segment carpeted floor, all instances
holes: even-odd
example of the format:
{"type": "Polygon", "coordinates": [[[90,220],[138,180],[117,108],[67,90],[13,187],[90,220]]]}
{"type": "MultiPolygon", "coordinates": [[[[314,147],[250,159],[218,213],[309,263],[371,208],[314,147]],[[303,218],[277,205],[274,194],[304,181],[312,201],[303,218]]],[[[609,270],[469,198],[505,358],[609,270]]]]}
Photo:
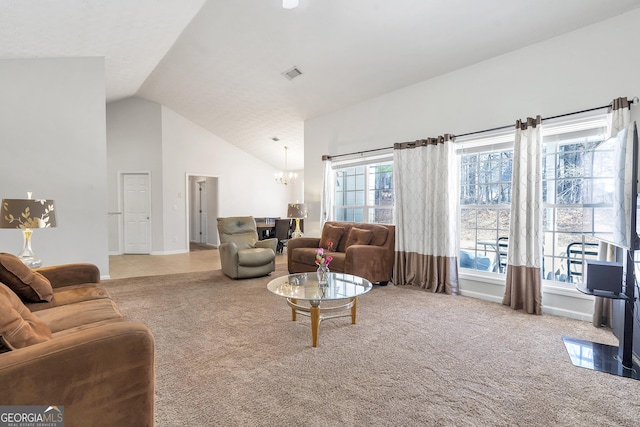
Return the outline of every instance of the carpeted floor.
{"type": "Polygon", "coordinates": [[[114,280],[103,282],[125,315],[148,325],[156,337],[156,372],[157,384],[156,417],[158,426],[418,426],[631,426],[640,424],[640,382],[572,366],[561,339],[563,335],[617,345],[609,331],[595,329],[589,323],[548,315],[534,316],[512,311],[502,305],[459,296],[435,295],[418,289],[392,286],[376,287],[359,300],[357,325],[351,325],[349,318],[326,320],[320,324],[319,346],[312,349],[309,319],[301,316],[293,323],[286,301],[265,289],[269,279],[284,273],[282,265],[272,277],[233,281],[216,271],[114,280]]]}

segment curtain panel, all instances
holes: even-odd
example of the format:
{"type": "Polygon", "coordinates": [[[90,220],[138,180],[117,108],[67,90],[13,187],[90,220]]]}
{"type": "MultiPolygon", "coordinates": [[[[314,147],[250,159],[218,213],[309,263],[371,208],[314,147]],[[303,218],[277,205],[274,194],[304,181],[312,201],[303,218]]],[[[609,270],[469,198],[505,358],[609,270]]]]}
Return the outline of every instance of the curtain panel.
{"type": "Polygon", "coordinates": [[[321,206],[320,227],[321,231],[325,222],[334,220],[335,184],[336,180],[334,171],[333,170],[331,160],[329,156],[322,156],[323,164],[323,180],[321,198],[321,206]]]}
{"type": "Polygon", "coordinates": [[[393,284],[417,286],[430,291],[451,294],[458,294],[457,216],[458,208],[458,165],[453,145],[453,137],[449,135],[414,142],[394,144],[394,178],[396,217],[396,246],[393,284]]]}
{"type": "Polygon", "coordinates": [[[502,302],[515,310],[522,309],[531,314],[542,314],[542,295],[541,291],[542,275],[541,270],[543,259],[542,249],[543,243],[542,209],[542,145],[541,116],[534,118],[528,118],[526,122],[517,121],[514,146],[512,184],[512,192],[505,294],[502,302]]]}
{"type": "MultiPolygon", "coordinates": [[[[615,99],[612,102],[607,115],[607,131],[606,138],[614,136],[631,122],[630,107],[628,100],[624,97],[615,99]]],[[[613,300],[608,298],[596,297],[594,304],[594,309],[592,322],[594,326],[599,327],[603,326],[612,327],[613,300]]],[[[598,253],[598,259],[604,261],[615,261],[619,259],[621,255],[615,256],[618,251],[616,247],[606,242],[599,242],[598,253]]],[[[617,162],[616,169],[620,171],[631,173],[632,161],[633,163],[632,154],[633,150],[626,150],[623,156],[617,156],[617,162]]],[[[616,189],[615,193],[616,197],[621,191],[624,194],[625,189],[616,189]]],[[[630,201],[623,197],[623,200],[618,200],[618,203],[629,203],[630,201]]],[[[619,226],[630,228],[625,219],[625,223],[619,226]]],[[[624,182],[633,182],[628,179],[624,182]]]]}

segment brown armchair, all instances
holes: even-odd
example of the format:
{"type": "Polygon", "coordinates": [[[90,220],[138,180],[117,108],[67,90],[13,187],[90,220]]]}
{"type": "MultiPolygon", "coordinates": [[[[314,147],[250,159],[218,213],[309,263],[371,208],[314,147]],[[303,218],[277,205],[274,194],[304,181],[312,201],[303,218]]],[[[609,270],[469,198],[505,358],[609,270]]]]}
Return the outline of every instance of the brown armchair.
{"type": "Polygon", "coordinates": [[[322,246],[327,252],[330,241],[332,249],[329,253],[333,258],[329,267],[331,271],[352,274],[365,278],[373,283],[385,285],[392,280],[394,262],[395,240],[395,226],[391,225],[358,223],[352,222],[327,222],[323,227],[321,238],[302,237],[290,239],[288,243],[287,256],[289,273],[313,272],[317,269],[315,262],[315,250],[322,246]]]}

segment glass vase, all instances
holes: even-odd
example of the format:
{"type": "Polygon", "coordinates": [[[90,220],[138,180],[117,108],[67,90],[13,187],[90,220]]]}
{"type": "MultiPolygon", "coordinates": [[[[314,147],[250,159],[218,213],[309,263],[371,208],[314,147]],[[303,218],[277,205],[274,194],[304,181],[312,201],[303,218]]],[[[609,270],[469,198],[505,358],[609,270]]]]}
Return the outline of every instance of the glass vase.
{"type": "Polygon", "coordinates": [[[323,286],[328,284],[328,276],[330,272],[328,266],[324,265],[319,265],[317,271],[317,276],[319,285],[323,286]]]}

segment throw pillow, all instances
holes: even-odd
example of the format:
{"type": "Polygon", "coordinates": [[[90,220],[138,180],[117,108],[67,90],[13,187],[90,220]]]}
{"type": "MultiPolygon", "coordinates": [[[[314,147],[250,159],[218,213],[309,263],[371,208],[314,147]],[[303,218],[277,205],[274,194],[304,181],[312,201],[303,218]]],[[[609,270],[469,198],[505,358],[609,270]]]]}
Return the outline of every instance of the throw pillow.
{"type": "Polygon", "coordinates": [[[320,247],[326,250],[330,249],[329,248],[329,244],[331,241],[331,250],[336,251],[341,238],[344,232],[344,228],[342,227],[334,226],[330,224],[325,224],[323,228],[322,235],[320,241],[320,247]]]}
{"type": "Polygon", "coordinates": [[[345,245],[345,250],[352,245],[368,245],[373,237],[373,233],[372,231],[355,227],[352,227],[349,232],[345,245]]]}
{"type": "Polygon", "coordinates": [[[9,351],[50,340],[52,336],[49,326],[42,320],[34,315],[22,302],[13,291],[3,284],[0,283],[0,352],[9,351]]]}
{"type": "Polygon", "coordinates": [[[37,302],[45,301],[50,302],[53,296],[53,290],[50,281],[39,273],[32,270],[20,261],[20,259],[14,255],[5,253],[0,253],[0,281],[10,288],[22,299],[26,301],[37,302]]]}

